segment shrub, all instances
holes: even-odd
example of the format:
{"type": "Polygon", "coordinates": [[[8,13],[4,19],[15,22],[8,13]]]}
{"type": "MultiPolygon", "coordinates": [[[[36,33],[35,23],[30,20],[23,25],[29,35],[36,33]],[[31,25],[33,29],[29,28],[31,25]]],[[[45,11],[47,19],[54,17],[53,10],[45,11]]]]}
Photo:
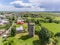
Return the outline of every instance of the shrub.
{"type": "Polygon", "coordinates": [[[55,37],[60,37],[60,32],[59,32],[55,34],[55,37]]]}
{"type": "Polygon", "coordinates": [[[35,34],[39,35],[38,34],[41,28],[39,25],[36,25],[35,28],[35,34]]]}
{"type": "Polygon", "coordinates": [[[52,35],[50,34],[52,33],[45,28],[43,26],[39,32],[39,37],[41,44],[42,45],[46,44],[45,45],[48,43],[50,43],[50,39],[52,35]]]}
{"type": "Polygon", "coordinates": [[[15,36],[16,34],[16,26],[13,26],[11,30],[11,36],[15,36]]]}
{"type": "Polygon", "coordinates": [[[39,21],[41,20],[37,20],[36,19],[35,24],[39,24],[39,21]]]}
{"type": "Polygon", "coordinates": [[[54,24],[55,23],[59,24],[60,22],[60,21],[56,20],[54,20],[54,24]]]}

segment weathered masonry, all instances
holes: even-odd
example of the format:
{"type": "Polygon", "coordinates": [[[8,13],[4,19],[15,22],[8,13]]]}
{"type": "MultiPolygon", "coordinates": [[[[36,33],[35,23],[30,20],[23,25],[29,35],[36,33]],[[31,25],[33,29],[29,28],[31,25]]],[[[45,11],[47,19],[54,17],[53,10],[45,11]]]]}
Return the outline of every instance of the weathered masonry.
{"type": "Polygon", "coordinates": [[[35,32],[35,24],[33,23],[28,23],[28,28],[29,36],[32,37],[34,36],[35,32]]]}

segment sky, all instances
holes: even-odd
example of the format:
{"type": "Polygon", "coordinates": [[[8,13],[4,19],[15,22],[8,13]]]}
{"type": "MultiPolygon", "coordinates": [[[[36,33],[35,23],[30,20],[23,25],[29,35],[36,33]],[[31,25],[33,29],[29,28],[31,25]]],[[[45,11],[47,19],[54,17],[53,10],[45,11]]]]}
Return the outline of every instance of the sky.
{"type": "Polygon", "coordinates": [[[60,0],[0,0],[0,11],[60,11],[60,0]]]}

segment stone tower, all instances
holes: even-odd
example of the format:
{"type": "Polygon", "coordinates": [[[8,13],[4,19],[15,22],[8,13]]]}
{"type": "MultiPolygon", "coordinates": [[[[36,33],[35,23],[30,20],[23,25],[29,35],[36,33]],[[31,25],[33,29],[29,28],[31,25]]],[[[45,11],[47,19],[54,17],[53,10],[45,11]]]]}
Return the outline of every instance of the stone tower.
{"type": "Polygon", "coordinates": [[[34,36],[35,32],[35,24],[33,23],[28,23],[28,28],[29,36],[32,37],[34,36]]]}

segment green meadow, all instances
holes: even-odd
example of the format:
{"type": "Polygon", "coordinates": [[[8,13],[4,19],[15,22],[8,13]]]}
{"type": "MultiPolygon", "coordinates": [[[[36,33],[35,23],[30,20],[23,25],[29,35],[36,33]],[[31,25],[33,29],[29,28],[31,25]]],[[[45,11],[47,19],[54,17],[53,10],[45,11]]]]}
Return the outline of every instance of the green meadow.
{"type": "Polygon", "coordinates": [[[54,34],[58,32],[60,32],[60,24],[52,23],[41,23],[43,27],[45,27],[49,30],[53,32],[54,34]]]}

